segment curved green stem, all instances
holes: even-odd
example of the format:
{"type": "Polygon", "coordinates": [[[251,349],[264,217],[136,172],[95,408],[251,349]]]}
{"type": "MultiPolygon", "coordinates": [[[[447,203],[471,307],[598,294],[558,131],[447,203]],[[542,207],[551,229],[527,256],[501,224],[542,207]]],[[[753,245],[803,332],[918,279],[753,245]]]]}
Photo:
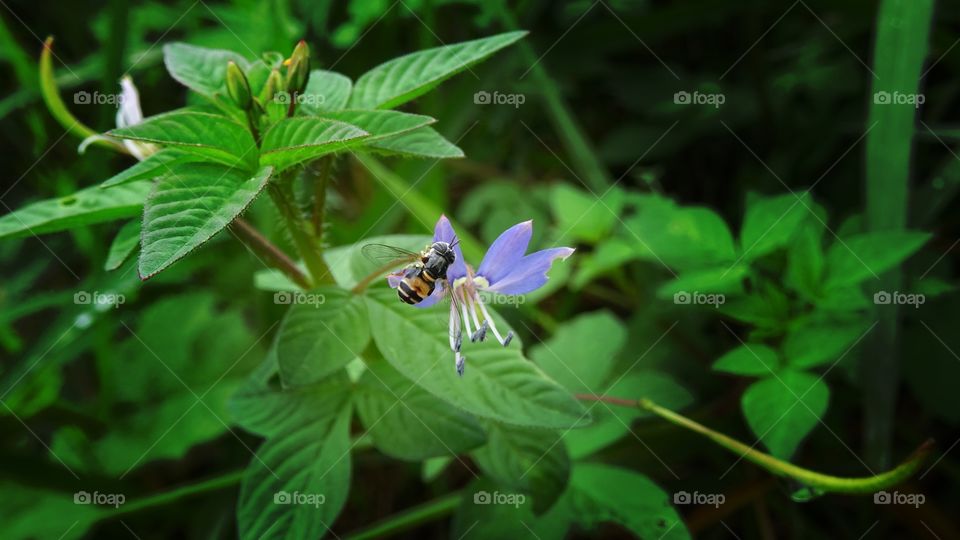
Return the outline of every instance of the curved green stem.
{"type": "Polygon", "coordinates": [[[289,192],[287,178],[281,177],[278,182],[268,185],[268,192],[271,198],[280,211],[300,255],[308,269],[314,286],[332,282],[332,275],[322,255],[316,237],[306,228],[306,224],[295,207],[289,192]]]}
{"type": "Polygon", "coordinates": [[[622,406],[640,408],[658,416],[676,425],[703,435],[719,445],[765,469],[775,475],[794,479],[810,487],[827,492],[855,494],[864,494],[876,492],[898,484],[913,475],[933,449],[933,441],[929,439],[922,444],[900,465],[890,470],[873,476],[854,478],[833,476],[803,468],[760,451],[726,435],[718,432],[675,412],[660,406],[648,399],[633,400],[613,397],[584,394],[577,394],[577,398],[582,400],[601,401],[622,406]]]}
{"type": "Polygon", "coordinates": [[[244,474],[244,470],[239,470],[198,483],[185,486],[151,496],[132,501],[106,513],[104,517],[112,517],[130,513],[152,507],[171,503],[185,497],[229,487],[240,482],[244,474]]]}
{"type": "MultiPolygon", "coordinates": [[[[49,36],[46,40],[40,57],[39,68],[40,88],[42,97],[49,111],[60,124],[70,132],[83,139],[99,134],[76,118],[67,108],[59,94],[53,70],[52,55],[53,37],[49,36]]],[[[105,146],[117,151],[129,154],[126,148],[120,143],[106,139],[96,139],[93,144],[105,146]]]]}
{"type": "Polygon", "coordinates": [[[460,503],[463,493],[458,491],[427,502],[391,516],[371,526],[349,535],[345,536],[345,540],[369,540],[408,530],[421,524],[446,515],[452,512],[460,503]]]}

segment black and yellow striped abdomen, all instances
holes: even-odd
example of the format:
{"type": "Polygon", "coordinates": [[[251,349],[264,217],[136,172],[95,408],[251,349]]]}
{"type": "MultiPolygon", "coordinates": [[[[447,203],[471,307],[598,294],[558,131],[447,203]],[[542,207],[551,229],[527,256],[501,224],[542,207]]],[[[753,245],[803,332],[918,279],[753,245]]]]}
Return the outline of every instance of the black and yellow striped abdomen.
{"type": "Polygon", "coordinates": [[[420,303],[433,292],[436,284],[436,279],[427,269],[413,269],[412,271],[408,271],[399,283],[397,289],[398,295],[403,302],[413,305],[420,303]]]}

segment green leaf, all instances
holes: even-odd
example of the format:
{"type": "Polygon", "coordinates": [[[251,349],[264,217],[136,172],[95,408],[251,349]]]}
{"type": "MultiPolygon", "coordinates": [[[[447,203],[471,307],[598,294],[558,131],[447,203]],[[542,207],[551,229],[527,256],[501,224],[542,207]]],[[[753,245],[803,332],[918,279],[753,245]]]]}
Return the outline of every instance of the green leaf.
{"type": "Polygon", "coordinates": [[[284,392],[267,400],[265,407],[273,407],[273,414],[284,410],[285,416],[273,416],[277,425],[251,461],[242,481],[237,513],[240,538],[320,538],[326,535],[345,504],[350,485],[351,467],[349,428],[350,423],[349,388],[340,377],[334,377],[323,384],[284,392]]]}
{"type": "MultiPolygon", "coordinates": [[[[396,247],[410,251],[419,252],[432,242],[432,237],[425,235],[385,235],[381,236],[370,237],[351,245],[340,246],[325,250],[324,257],[337,284],[346,289],[354,287],[359,281],[378,269],[383,264],[368,257],[363,254],[363,246],[371,244],[382,244],[396,247]]],[[[387,280],[383,278],[379,283],[385,285],[387,280]]]]}
{"type": "Polygon", "coordinates": [[[822,284],[824,269],[824,253],[820,235],[813,226],[803,227],[794,237],[789,248],[787,274],[785,278],[786,284],[809,299],[815,298],[819,295],[822,284]]]}
{"type": "Polygon", "coordinates": [[[231,166],[254,168],[257,158],[255,142],[246,127],[224,116],[202,112],[184,111],[175,111],[147,118],[142,123],[109,131],[107,135],[120,138],[150,142],[177,147],[184,151],[231,166]]]}
{"type": "Polygon", "coordinates": [[[829,397],[829,390],[819,377],[805,372],[783,371],[774,376],[752,384],[742,396],[741,405],[748,424],[752,430],[774,456],[789,460],[799,444],[816,425],[827,409],[829,397]]]}
{"type": "Polygon", "coordinates": [[[682,272],[678,277],[664,284],[658,288],[656,293],[659,298],[668,299],[679,293],[685,293],[692,294],[696,293],[717,295],[718,294],[738,294],[743,292],[743,281],[750,269],[748,265],[736,264],[737,265],[686,271],[682,272]]]}
{"type": "Polygon", "coordinates": [[[246,71],[249,64],[243,56],[228,50],[213,49],[191,45],[184,43],[171,43],[163,46],[164,62],[167,70],[174,79],[185,86],[197,92],[210,98],[216,93],[226,94],[226,70],[228,62],[232,61],[246,71]]]}
{"type": "MultiPolygon", "coordinates": [[[[590,411],[595,419],[594,423],[584,428],[570,430],[565,433],[564,440],[571,456],[577,459],[590,455],[614,443],[629,433],[632,422],[651,414],[636,407],[627,407],[608,405],[598,402],[591,407],[590,411]]],[[[637,399],[648,398],[662,406],[674,410],[681,410],[693,403],[693,398],[687,390],[667,374],[649,370],[641,370],[628,373],[622,377],[617,377],[613,383],[605,385],[602,394],[625,399],[637,399]]]]}
{"type": "Polygon", "coordinates": [[[343,122],[357,127],[367,132],[371,135],[363,140],[364,144],[368,144],[412,131],[436,122],[432,117],[395,111],[381,110],[348,110],[324,113],[322,117],[343,122]]]}
{"type": "Polygon", "coordinates": [[[176,165],[193,161],[199,161],[203,157],[173,148],[167,148],[159,151],[142,160],[100,184],[100,188],[107,188],[139,180],[156,178],[166,174],[176,165]]]}
{"type": "Polygon", "coordinates": [[[104,270],[111,271],[117,269],[133,252],[140,242],[141,220],[135,220],[127,223],[120,229],[111,244],[104,266],[104,270]]]}
{"type": "Polygon", "coordinates": [[[616,361],[618,353],[625,343],[627,334],[623,324],[609,311],[597,311],[579,316],[571,321],[561,324],[550,339],[531,348],[530,357],[542,370],[572,393],[599,393],[603,383],[616,361]]]}
{"type": "Polygon", "coordinates": [[[261,164],[274,166],[280,171],[301,162],[313,159],[349,148],[369,136],[367,132],[355,126],[337,121],[313,117],[295,117],[282,120],[273,126],[264,134],[261,147],[261,164]]]}
{"type": "Polygon", "coordinates": [[[581,463],[574,468],[571,478],[571,490],[575,490],[574,496],[577,520],[585,528],[592,529],[605,522],[615,522],[625,527],[639,538],[672,539],[688,539],[690,535],[680,517],[670,503],[670,497],[647,477],[632,471],[601,464],[581,463]]]}
{"type": "Polygon", "coordinates": [[[573,286],[575,290],[580,290],[596,278],[631,261],[640,257],[641,253],[636,247],[636,241],[622,237],[611,237],[596,246],[594,251],[582,255],[578,252],[579,267],[572,281],[573,286]]]}
{"type": "Polygon", "coordinates": [[[879,275],[901,263],[925,244],[930,237],[928,233],[902,231],[859,234],[843,240],[839,240],[831,246],[827,254],[827,287],[839,287],[855,285],[866,279],[879,275]]]}
{"type": "Polygon", "coordinates": [[[435,457],[450,457],[470,450],[483,444],[486,439],[483,430],[475,418],[457,409],[449,406],[402,375],[381,358],[365,362],[368,368],[357,383],[354,401],[360,419],[377,448],[384,453],[398,459],[417,461],[435,457]]]}
{"type": "Polygon", "coordinates": [[[740,375],[755,376],[766,376],[780,368],[780,363],[776,351],[764,345],[752,343],[742,345],[724,354],[713,364],[712,370],[740,375]]]}
{"type": "Polygon", "coordinates": [[[148,279],[191,252],[226,227],[248,206],[264,187],[273,171],[273,167],[264,167],[252,177],[243,171],[212,164],[196,164],[189,168],[183,168],[159,181],[147,201],[144,210],[141,252],[139,262],[139,274],[142,279],[148,279]]]}
{"type": "Polygon", "coordinates": [[[517,31],[466,42],[429,49],[405,55],[377,66],[361,76],[356,82],[350,100],[350,108],[371,109],[391,109],[422,95],[454,75],[480,62],[499,50],[510,45],[526,35],[526,31],[517,31]]]}
{"type": "Polygon", "coordinates": [[[421,128],[374,142],[368,145],[369,148],[383,154],[415,158],[426,158],[441,159],[460,158],[464,157],[463,151],[430,127],[421,127],[421,128]]]}
{"type": "Polygon", "coordinates": [[[707,268],[733,264],[735,257],[734,241],[726,224],[713,210],[696,207],[679,207],[667,199],[659,197],[645,197],[636,216],[627,219],[628,239],[635,239],[643,258],[682,270],[707,268]]]}
{"type": "Polygon", "coordinates": [[[483,472],[503,486],[532,495],[534,512],[540,515],[554,504],[566,487],[570,472],[570,460],[565,446],[560,444],[561,434],[553,430],[512,426],[490,421],[483,421],[488,439],[487,444],[471,453],[472,457],[483,472]]]}
{"type": "Polygon", "coordinates": [[[488,539],[527,538],[545,540],[562,540],[576,519],[572,502],[573,496],[568,488],[562,495],[561,499],[544,514],[534,515],[532,498],[521,493],[513,492],[487,478],[482,478],[469,484],[452,520],[451,538],[464,539],[488,539]]]}
{"type": "Polygon", "coordinates": [[[457,375],[454,363],[454,355],[448,344],[447,308],[419,309],[403,304],[392,290],[369,291],[367,296],[373,337],[382,354],[396,369],[432,394],[453,405],[476,415],[518,425],[563,428],[579,424],[587,420],[582,407],[570,394],[548,378],[520,353],[520,344],[515,341],[507,348],[490,340],[480,343],[464,342],[462,351],[467,355],[466,372],[462,378],[457,375]]]}
{"type": "Polygon", "coordinates": [[[281,379],[286,387],[313,384],[344,367],[347,363],[362,353],[370,339],[369,325],[364,300],[341,288],[330,286],[303,293],[279,293],[273,297],[281,302],[293,303],[284,318],[277,335],[277,355],[281,379]]]}
{"type": "Polygon", "coordinates": [[[59,540],[70,540],[84,538],[88,529],[98,521],[108,516],[114,508],[95,504],[77,504],[74,499],[75,492],[58,491],[22,486],[11,480],[0,483],[0,519],[3,523],[4,535],[9,538],[55,538],[59,540]]]}
{"type": "Polygon", "coordinates": [[[551,191],[550,201],[551,209],[561,234],[556,242],[562,242],[568,237],[577,240],[582,240],[593,244],[608,236],[613,227],[617,224],[625,202],[622,191],[615,188],[608,190],[599,197],[563,183],[556,185],[551,191]]]}
{"type": "Polygon", "coordinates": [[[784,352],[787,363],[790,367],[798,369],[807,369],[838,360],[849,352],[850,348],[867,334],[868,325],[860,321],[851,322],[835,321],[815,322],[794,326],[788,333],[784,341],[784,352]]]}
{"type": "Polygon", "coordinates": [[[740,244],[744,260],[752,260],[788,244],[808,214],[812,202],[809,193],[805,192],[800,195],[788,194],[775,197],[759,197],[749,200],[740,235],[740,244]]]}
{"type": "Polygon", "coordinates": [[[299,111],[307,115],[320,115],[325,112],[338,111],[344,109],[348,101],[352,88],[352,81],[347,77],[339,73],[323,70],[312,70],[307,85],[300,97],[299,111]]]}
{"type": "Polygon", "coordinates": [[[0,238],[45,234],[139,215],[142,211],[144,201],[152,186],[150,182],[136,182],[105,191],[96,186],[84,189],[68,196],[36,202],[0,217],[0,238]]]}

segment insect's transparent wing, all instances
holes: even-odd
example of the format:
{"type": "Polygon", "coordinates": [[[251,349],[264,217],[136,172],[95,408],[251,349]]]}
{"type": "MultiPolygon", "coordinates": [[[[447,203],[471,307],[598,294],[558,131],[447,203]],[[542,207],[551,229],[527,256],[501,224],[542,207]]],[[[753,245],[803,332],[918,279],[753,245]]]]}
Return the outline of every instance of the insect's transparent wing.
{"type": "Polygon", "coordinates": [[[372,243],[361,246],[361,252],[365,258],[379,265],[386,265],[391,262],[395,262],[399,265],[414,261],[419,258],[419,254],[411,251],[394,246],[383,244],[372,243]]]}

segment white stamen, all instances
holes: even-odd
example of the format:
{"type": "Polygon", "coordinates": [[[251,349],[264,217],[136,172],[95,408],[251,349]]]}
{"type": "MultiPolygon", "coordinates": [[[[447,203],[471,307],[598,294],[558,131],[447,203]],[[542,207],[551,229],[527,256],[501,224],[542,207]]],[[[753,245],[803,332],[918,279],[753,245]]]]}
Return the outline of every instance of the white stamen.
{"type": "Polygon", "coordinates": [[[490,315],[485,306],[482,300],[478,295],[476,301],[480,308],[490,329],[494,334],[500,344],[504,346],[507,346],[512,338],[512,332],[508,333],[508,337],[506,339],[498,332],[493,319],[490,315]]]}
{"type": "Polygon", "coordinates": [[[476,295],[467,296],[467,301],[470,305],[469,313],[471,313],[476,331],[471,337],[471,341],[484,340],[486,333],[486,321],[484,321],[484,325],[481,325],[477,313],[474,297],[476,295]]]}
{"type": "Polygon", "coordinates": [[[471,328],[469,319],[467,311],[465,295],[461,302],[461,308],[463,317],[462,322],[466,330],[466,334],[471,337],[471,341],[473,341],[473,332],[471,328]]]}
{"type": "Polygon", "coordinates": [[[462,377],[465,370],[465,363],[466,357],[460,354],[460,352],[456,352],[455,357],[455,362],[456,368],[458,375],[462,377]]]}
{"type": "Polygon", "coordinates": [[[460,324],[459,323],[459,314],[454,303],[451,302],[451,306],[449,322],[449,341],[451,350],[457,353],[460,349],[460,344],[462,340],[460,324]]]}

